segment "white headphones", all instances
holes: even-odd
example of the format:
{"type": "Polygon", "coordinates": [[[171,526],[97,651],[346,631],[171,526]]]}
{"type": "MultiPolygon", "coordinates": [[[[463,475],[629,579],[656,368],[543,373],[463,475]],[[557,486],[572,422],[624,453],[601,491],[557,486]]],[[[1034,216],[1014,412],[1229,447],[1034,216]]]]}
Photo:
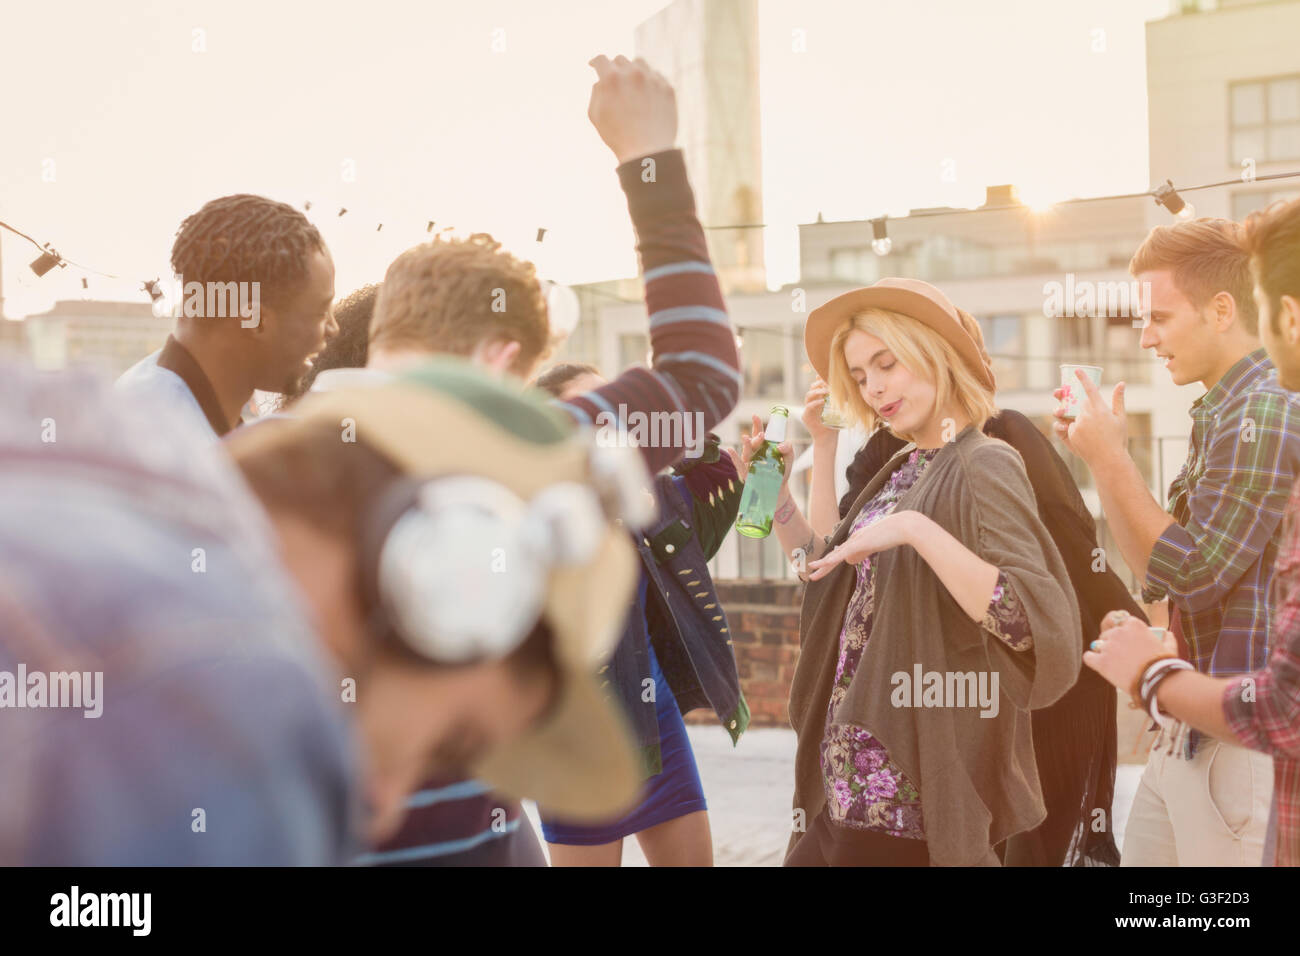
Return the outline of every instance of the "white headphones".
{"type": "Polygon", "coordinates": [[[649,477],[637,451],[589,444],[592,485],[569,481],[549,485],[527,502],[497,481],[471,474],[397,481],[381,498],[363,531],[362,573],[367,596],[402,642],[421,656],[438,662],[457,663],[504,657],[532,633],[544,606],[550,574],[556,567],[584,565],[595,559],[612,517],[638,528],[654,519],[655,506],[641,491],[649,477]]]}

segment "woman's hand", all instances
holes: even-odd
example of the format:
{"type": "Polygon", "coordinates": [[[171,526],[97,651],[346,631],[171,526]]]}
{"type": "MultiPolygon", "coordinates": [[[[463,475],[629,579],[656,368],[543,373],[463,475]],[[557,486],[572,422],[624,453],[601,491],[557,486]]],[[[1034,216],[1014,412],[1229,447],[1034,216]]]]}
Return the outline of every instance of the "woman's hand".
{"type": "Polygon", "coordinates": [[[857,565],[873,554],[911,542],[916,512],[904,510],[892,513],[857,531],[823,557],[808,563],[809,580],[820,580],[843,562],[857,565]]]}
{"type": "Polygon", "coordinates": [[[1144,622],[1123,612],[1110,612],[1103,620],[1100,634],[1083,656],[1083,662],[1124,693],[1130,693],[1145,669],[1153,660],[1163,655],[1177,655],[1177,642],[1172,633],[1167,631],[1163,639],[1156,636],[1144,622]]]}
{"type": "Polygon", "coordinates": [[[809,431],[814,443],[831,438],[837,438],[836,430],[830,428],[822,422],[821,415],[829,396],[829,387],[825,381],[820,378],[816,378],[808,390],[805,397],[805,404],[801,419],[805,427],[809,431]]]}
{"type": "MultiPolygon", "coordinates": [[[[765,442],[764,432],[762,422],[758,415],[752,417],[752,433],[747,437],[742,435],[740,454],[731,448],[727,449],[742,482],[746,479],[749,465],[755,455],[765,442]]],[[[781,498],[784,498],[788,490],[790,467],[793,461],[793,445],[787,440],[777,446],[785,464],[781,488],[781,498]]]]}

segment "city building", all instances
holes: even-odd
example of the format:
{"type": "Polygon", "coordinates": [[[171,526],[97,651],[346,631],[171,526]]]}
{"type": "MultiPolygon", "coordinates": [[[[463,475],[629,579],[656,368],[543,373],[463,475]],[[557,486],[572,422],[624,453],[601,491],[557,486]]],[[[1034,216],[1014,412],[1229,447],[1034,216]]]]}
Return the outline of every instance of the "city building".
{"type": "Polygon", "coordinates": [[[9,335],[20,353],[41,368],[55,370],[74,365],[93,367],[109,378],[115,378],[140,359],[161,347],[171,330],[173,322],[171,316],[155,317],[149,303],[89,300],[61,300],[46,312],[29,315],[20,322],[7,321],[4,325],[21,327],[21,337],[16,329],[9,335]]]}
{"type": "Polygon", "coordinates": [[[636,27],[634,50],[673,84],[679,109],[679,140],[684,150],[702,224],[707,230],[711,256],[726,293],[763,291],[766,287],[762,225],[763,220],[757,0],[677,0],[636,27]]]}
{"type": "Polygon", "coordinates": [[[1259,177],[1300,169],[1300,60],[1290,39],[1300,35],[1300,3],[1295,0],[1205,0],[1182,3],[1176,14],[1146,24],[1150,172],[1152,186],[1171,179],[1176,186],[1235,180],[1240,184],[1185,195],[1199,215],[1240,219],[1275,200],[1300,196],[1300,179],[1268,181],[1259,177]]]}
{"type": "MultiPolygon", "coordinates": [[[[888,275],[915,277],[938,284],[981,323],[999,382],[998,405],[1025,413],[1049,435],[1061,363],[1101,364],[1105,387],[1125,380],[1132,454],[1159,500],[1186,457],[1190,404],[1203,391],[1199,385],[1178,387],[1139,345],[1140,325],[1131,308],[1107,309],[1071,296],[1082,308],[1056,315],[1068,290],[1131,290],[1128,261],[1151,227],[1171,221],[1170,213],[1145,196],[1032,209],[1019,201],[1012,186],[991,186],[978,212],[932,207],[886,221],[890,251],[876,255],[871,221],[819,221],[799,226],[800,281],[775,292],[729,285],[728,306],[741,338],[745,381],[743,401],[721,429],[725,441],[736,441],[755,413],[765,420],[772,404],[787,404],[796,420],[812,373],[802,352],[802,328],[808,312],[836,295],[888,275]]],[[[1174,4],[1170,16],[1147,24],[1150,181],[1132,191],[1169,180],[1181,186],[1238,179],[1242,184],[1186,194],[1199,215],[1239,218],[1277,199],[1300,195],[1300,180],[1260,181],[1261,176],[1300,169],[1300,63],[1280,37],[1300,35],[1300,1],[1203,0],[1174,4]]],[[[596,335],[586,343],[588,358],[613,373],[640,359],[648,349],[641,304],[606,298],[591,323],[596,335]]],[[[709,91],[742,87],[756,62],[701,58],[708,77],[692,76],[681,61],[663,60],[677,83],[683,117],[707,114],[709,91]],[[739,72],[730,77],[716,75],[729,66],[739,72]]],[[[789,573],[774,540],[759,543],[730,541],[717,562],[720,575],[777,576],[789,573]]],[[[700,32],[703,3],[679,0],[641,27],[637,40],[659,52],[666,38],[700,32]]],[[[732,153],[704,148],[694,120],[681,124],[694,181],[714,182],[714,167],[732,171],[732,153]]],[[[1063,452],[1087,501],[1100,513],[1090,474],[1072,455],[1063,452]]],[[[1135,584],[1114,547],[1107,548],[1119,571],[1135,584]]],[[[790,430],[800,451],[807,435],[797,424],[790,430]]],[[[844,468],[854,439],[846,435],[839,465],[844,468]]],[[[706,225],[717,212],[702,205],[706,225]]],[[[1110,539],[1101,519],[1103,545],[1110,539]]],[[[733,262],[720,259],[720,273],[733,262]]]]}

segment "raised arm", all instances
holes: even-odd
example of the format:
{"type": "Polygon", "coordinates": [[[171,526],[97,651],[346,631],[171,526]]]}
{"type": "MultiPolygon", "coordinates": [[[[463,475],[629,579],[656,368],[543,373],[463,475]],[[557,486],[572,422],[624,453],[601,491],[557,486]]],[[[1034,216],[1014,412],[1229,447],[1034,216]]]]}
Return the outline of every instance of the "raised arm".
{"type": "MultiPolygon", "coordinates": [[[[739,398],[741,379],[735,338],[698,218],[681,151],[674,148],[677,124],[675,96],[668,82],[640,59],[631,62],[620,56],[611,61],[602,56],[590,61],[599,77],[592,91],[588,117],[619,160],[618,173],[636,233],[649,320],[652,369],[631,368],[613,381],[560,405],[580,422],[597,426],[635,427],[629,416],[671,412],[681,425],[667,430],[675,435],[697,437],[712,429],[730,413],[739,398]]],[[[685,436],[681,444],[651,443],[640,448],[649,469],[654,473],[681,460],[689,444],[685,436]]]]}

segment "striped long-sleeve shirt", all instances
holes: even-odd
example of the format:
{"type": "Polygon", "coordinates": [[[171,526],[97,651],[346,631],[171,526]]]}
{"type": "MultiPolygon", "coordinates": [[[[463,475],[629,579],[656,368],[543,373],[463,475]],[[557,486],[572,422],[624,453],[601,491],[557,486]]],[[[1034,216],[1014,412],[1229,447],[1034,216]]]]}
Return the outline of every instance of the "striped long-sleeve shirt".
{"type": "MultiPolygon", "coordinates": [[[[602,426],[610,419],[635,436],[639,417],[651,437],[676,436],[688,441],[638,443],[651,474],[682,460],[693,438],[703,442],[707,433],[731,412],[737,402],[742,381],[734,336],[695,207],[681,150],[671,150],[621,164],[618,173],[635,229],[649,316],[652,369],[633,368],[597,389],[558,405],[582,425],[602,426]],[[679,417],[675,427],[662,427],[664,414],[679,417]],[[657,414],[654,427],[644,419],[657,414]]],[[[490,792],[476,781],[431,781],[408,801],[409,812],[398,834],[361,862],[396,865],[517,865],[533,856],[536,840],[518,802],[490,792]]]]}
{"type": "Polygon", "coordinates": [[[649,320],[652,368],[631,368],[611,382],[559,405],[582,424],[600,426],[608,422],[635,435],[638,423],[653,440],[670,434],[674,440],[638,443],[651,474],[682,459],[687,446],[675,436],[703,437],[729,414],[738,401],[742,379],[733,331],[698,218],[681,150],[671,150],[622,164],[617,170],[637,236],[649,320]],[[662,422],[664,415],[678,417],[673,428],[651,426],[647,418],[656,414],[662,422]]]}

